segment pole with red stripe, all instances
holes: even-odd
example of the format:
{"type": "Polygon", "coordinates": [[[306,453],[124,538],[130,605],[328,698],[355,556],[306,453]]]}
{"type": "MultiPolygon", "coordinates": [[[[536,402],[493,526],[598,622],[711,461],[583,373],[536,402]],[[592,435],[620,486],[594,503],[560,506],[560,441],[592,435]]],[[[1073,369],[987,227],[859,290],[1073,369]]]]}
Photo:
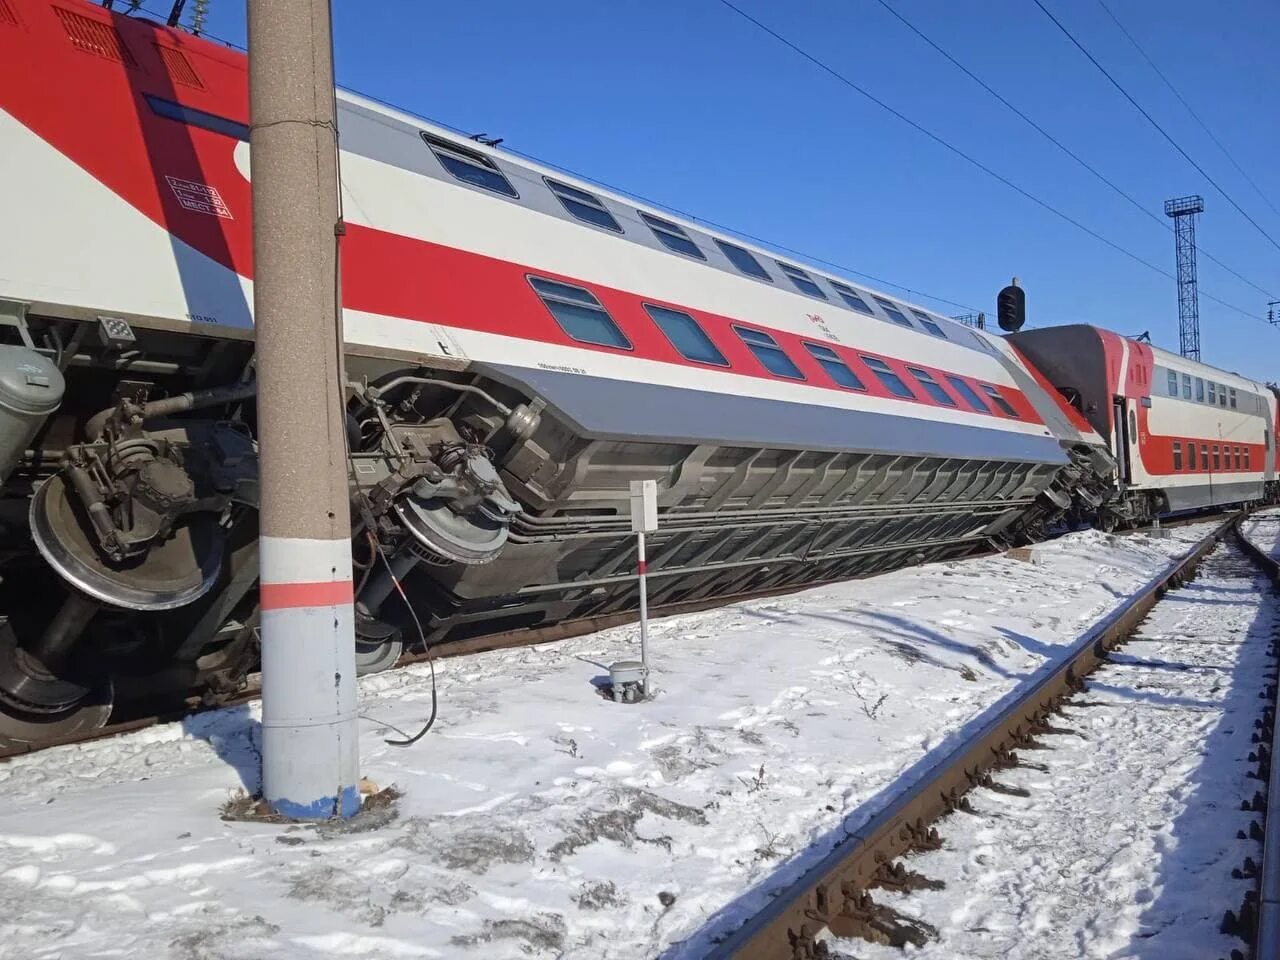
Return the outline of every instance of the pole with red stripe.
{"type": "Polygon", "coordinates": [[[260,455],[260,533],[263,742],[263,794],[272,811],[292,819],[315,820],[350,816],[359,809],[353,594],[343,395],[343,360],[338,278],[338,237],[341,233],[329,0],[248,0],[254,283],[260,455]]]}

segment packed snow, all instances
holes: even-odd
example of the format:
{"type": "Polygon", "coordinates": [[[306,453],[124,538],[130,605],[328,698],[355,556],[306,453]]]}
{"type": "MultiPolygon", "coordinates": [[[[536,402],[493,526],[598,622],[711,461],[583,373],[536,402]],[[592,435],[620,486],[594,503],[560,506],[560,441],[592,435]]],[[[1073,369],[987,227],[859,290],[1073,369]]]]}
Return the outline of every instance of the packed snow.
{"type": "MultiPolygon", "coordinates": [[[[650,703],[615,704],[598,693],[610,662],[635,656],[638,629],[626,627],[553,644],[481,654],[438,663],[441,716],[433,732],[412,749],[386,746],[387,723],[411,731],[429,711],[430,685],[425,664],[362,679],[362,772],[375,783],[404,791],[393,816],[350,827],[281,826],[220,820],[219,809],[237,790],[258,788],[258,706],[213,712],[106,741],[62,748],[0,764],[0,958],[167,957],[209,960],[345,957],[485,957],[694,958],[891,797],[904,771],[948,749],[974,719],[1063,652],[1086,628],[1169,567],[1209,528],[1198,524],[1171,530],[1167,538],[1078,533],[1035,547],[1029,560],[1005,556],[939,564],[655,622],[649,632],[657,695],[650,703]]],[[[1219,610],[1235,617],[1235,592],[1219,610]]]]}
{"type": "MultiPolygon", "coordinates": [[[[1273,662],[1266,650],[1280,618],[1269,584],[1235,546],[1224,544],[1207,558],[1194,582],[1165,596],[1129,642],[1090,678],[1087,691],[1052,721],[1058,733],[1041,738],[1047,750],[1021,752],[1026,765],[998,774],[999,787],[1027,791],[1026,797],[984,789],[970,795],[974,813],[953,815],[940,823],[944,849],[911,857],[907,866],[946,886],[903,896],[877,891],[876,900],[936,926],[940,936],[907,956],[951,960],[1058,957],[1211,960],[1246,945],[1219,931],[1226,910],[1238,911],[1254,880],[1231,876],[1248,855],[1260,861],[1260,843],[1236,836],[1259,817],[1239,807],[1264,786],[1252,777],[1250,734],[1265,702],[1259,696],[1273,662]]],[[[835,952],[869,960],[903,957],[899,950],[849,942],[835,952]]]]}

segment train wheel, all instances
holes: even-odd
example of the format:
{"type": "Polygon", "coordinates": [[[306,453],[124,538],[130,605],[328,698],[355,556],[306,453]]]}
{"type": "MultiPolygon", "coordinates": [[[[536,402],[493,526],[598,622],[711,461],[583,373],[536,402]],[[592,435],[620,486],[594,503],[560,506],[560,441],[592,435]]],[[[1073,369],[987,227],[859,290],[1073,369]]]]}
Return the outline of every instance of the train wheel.
{"type": "Polygon", "coordinates": [[[12,749],[91,731],[105,725],[112,711],[113,686],[106,676],[86,682],[74,678],[54,676],[44,666],[16,644],[11,629],[0,630],[0,749],[12,749]]]}
{"type": "Polygon", "coordinates": [[[401,631],[391,625],[357,611],[356,620],[356,657],[357,677],[380,672],[394,665],[404,651],[401,631]]]}

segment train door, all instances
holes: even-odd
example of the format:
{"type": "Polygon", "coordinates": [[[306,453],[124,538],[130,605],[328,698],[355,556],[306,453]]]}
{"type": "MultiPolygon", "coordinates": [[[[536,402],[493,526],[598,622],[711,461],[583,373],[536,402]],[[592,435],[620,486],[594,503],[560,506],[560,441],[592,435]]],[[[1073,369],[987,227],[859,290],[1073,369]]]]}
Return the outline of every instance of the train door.
{"type": "Polygon", "coordinates": [[[1113,451],[1118,467],[1119,481],[1127,486],[1132,480],[1130,447],[1134,438],[1131,434],[1130,413],[1126,399],[1116,395],[1113,400],[1113,421],[1114,425],[1113,442],[1113,451]]]}

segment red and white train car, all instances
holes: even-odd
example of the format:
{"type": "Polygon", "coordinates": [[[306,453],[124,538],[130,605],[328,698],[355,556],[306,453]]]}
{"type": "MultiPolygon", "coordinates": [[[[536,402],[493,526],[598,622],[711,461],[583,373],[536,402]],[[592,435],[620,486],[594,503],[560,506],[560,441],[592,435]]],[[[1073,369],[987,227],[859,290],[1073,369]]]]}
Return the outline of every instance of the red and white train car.
{"type": "MultiPolygon", "coordinates": [[[[671,603],[866,573],[917,560],[959,556],[1035,532],[1059,511],[1103,499],[1114,465],[1094,417],[1083,416],[1006,342],[865,286],[348,93],[338,106],[345,219],[342,259],[355,536],[362,666],[373,670],[393,660],[402,646],[388,579],[371,570],[370,539],[389,554],[432,639],[618,610],[633,602],[634,554],[626,516],[629,480],[657,478],[662,516],[649,567],[655,603],[671,603]]],[[[236,50],[78,0],[0,0],[0,209],[0,315],[13,335],[0,352],[0,472],[0,741],[33,739],[104,720],[114,689],[150,695],[232,687],[252,663],[257,613],[251,231],[246,61],[236,50]]]]}
{"type": "Polygon", "coordinates": [[[1089,325],[1070,325],[1022,332],[1009,338],[1021,352],[1109,443],[1118,465],[1116,490],[1101,512],[1104,525],[1145,522],[1154,516],[1225,505],[1275,499],[1277,399],[1271,387],[1089,325]]]}

